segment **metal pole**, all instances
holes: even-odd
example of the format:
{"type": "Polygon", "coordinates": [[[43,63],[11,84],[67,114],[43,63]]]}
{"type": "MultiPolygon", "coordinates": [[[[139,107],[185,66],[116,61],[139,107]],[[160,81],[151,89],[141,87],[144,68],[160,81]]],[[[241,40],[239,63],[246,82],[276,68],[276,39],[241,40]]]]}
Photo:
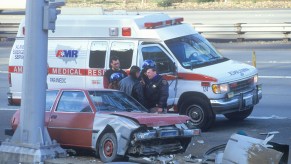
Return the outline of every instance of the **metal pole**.
{"type": "Polygon", "coordinates": [[[256,66],[256,54],[254,50],[253,49],[252,56],[252,64],[255,68],[256,66]]]}
{"type": "Polygon", "coordinates": [[[54,158],[57,156],[65,156],[65,151],[60,148],[58,144],[52,142],[46,128],[44,128],[45,114],[46,88],[47,64],[48,34],[48,30],[43,30],[43,24],[44,6],[48,4],[43,0],[27,0],[26,7],[25,29],[24,52],[22,87],[22,97],[20,112],[20,123],[10,142],[4,142],[0,148],[0,163],[35,163],[44,162],[44,160],[54,158]]]}
{"type": "Polygon", "coordinates": [[[45,4],[44,0],[27,0],[26,11],[26,16],[25,25],[26,31],[24,45],[24,56],[22,86],[22,97],[20,117],[20,140],[25,143],[30,143],[32,144],[41,143],[40,139],[40,135],[39,128],[43,132],[44,125],[45,103],[46,80],[47,70],[47,57],[48,35],[48,31],[42,29],[43,17],[43,7],[45,4]]]}

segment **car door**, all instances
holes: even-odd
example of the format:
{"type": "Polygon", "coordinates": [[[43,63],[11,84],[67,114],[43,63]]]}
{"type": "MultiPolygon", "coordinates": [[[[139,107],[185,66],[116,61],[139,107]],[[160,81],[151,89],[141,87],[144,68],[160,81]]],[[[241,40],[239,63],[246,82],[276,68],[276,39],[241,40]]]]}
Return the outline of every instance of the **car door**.
{"type": "Polygon", "coordinates": [[[176,86],[177,82],[176,73],[176,68],[172,58],[171,60],[169,53],[165,51],[163,47],[158,44],[147,44],[145,45],[141,45],[139,46],[139,50],[138,61],[140,66],[142,66],[143,61],[146,60],[151,60],[155,61],[157,68],[157,72],[161,75],[168,81],[169,87],[169,97],[167,102],[168,106],[169,106],[173,105],[175,100],[176,94],[176,86]]]}
{"type": "Polygon", "coordinates": [[[51,113],[48,125],[48,130],[51,136],[51,138],[57,140],[60,144],[65,145],[71,146],[86,147],[90,147],[92,140],[92,129],[95,112],[91,107],[85,94],[83,91],[68,91],[64,90],[61,94],[59,101],[54,111],[51,113]]]}

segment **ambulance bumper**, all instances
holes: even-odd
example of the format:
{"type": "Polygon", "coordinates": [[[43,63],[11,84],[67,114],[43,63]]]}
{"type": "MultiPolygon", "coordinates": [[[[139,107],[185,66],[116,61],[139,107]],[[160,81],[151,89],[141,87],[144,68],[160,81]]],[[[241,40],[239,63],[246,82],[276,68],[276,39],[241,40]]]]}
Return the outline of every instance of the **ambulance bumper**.
{"type": "Polygon", "coordinates": [[[13,99],[12,98],[12,93],[8,92],[7,95],[9,104],[12,104],[13,99]]]}
{"type": "Polygon", "coordinates": [[[251,91],[243,93],[241,93],[231,98],[220,99],[216,100],[210,100],[211,105],[213,110],[215,114],[224,114],[233,112],[242,111],[250,108],[259,103],[259,102],[262,97],[262,89],[261,84],[259,85],[257,85],[255,89],[251,91]]]}
{"type": "Polygon", "coordinates": [[[13,136],[14,132],[14,130],[12,129],[5,129],[5,135],[9,136],[13,136]]]}
{"type": "Polygon", "coordinates": [[[8,92],[7,95],[9,105],[20,105],[21,101],[21,99],[20,98],[16,98],[12,96],[14,95],[10,92],[8,92]]]}

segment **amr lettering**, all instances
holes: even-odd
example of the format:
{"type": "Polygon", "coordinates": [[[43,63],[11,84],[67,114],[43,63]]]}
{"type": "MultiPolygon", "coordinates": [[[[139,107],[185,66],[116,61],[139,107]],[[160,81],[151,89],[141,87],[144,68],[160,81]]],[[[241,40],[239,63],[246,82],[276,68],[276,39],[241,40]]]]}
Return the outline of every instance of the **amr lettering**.
{"type": "Polygon", "coordinates": [[[78,50],[58,50],[56,54],[56,57],[63,58],[63,57],[70,58],[77,58],[78,56],[78,50]]]}

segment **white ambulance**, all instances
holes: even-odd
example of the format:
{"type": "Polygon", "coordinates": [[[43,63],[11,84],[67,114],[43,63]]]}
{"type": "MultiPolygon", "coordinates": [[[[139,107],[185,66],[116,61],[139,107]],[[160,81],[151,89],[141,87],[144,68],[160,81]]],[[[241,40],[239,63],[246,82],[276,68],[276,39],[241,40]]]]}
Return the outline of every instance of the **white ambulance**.
{"type": "MultiPolygon", "coordinates": [[[[167,15],[163,14],[127,15],[58,15],[56,30],[54,33],[49,33],[48,52],[48,73],[47,80],[48,88],[71,88],[75,87],[92,88],[103,88],[103,76],[106,69],[109,69],[109,58],[114,55],[119,57],[122,69],[127,70],[133,65],[141,66],[144,60],[150,59],[156,62],[159,74],[163,75],[168,80],[169,86],[169,96],[168,101],[169,111],[190,116],[193,125],[205,130],[211,126],[215,119],[216,114],[222,114],[229,119],[234,120],[242,120],[250,115],[254,107],[262,97],[261,85],[258,85],[258,73],[256,68],[247,64],[231,60],[223,56],[202,36],[188,24],[182,23],[184,18],[171,18],[167,15]]],[[[10,103],[19,103],[21,98],[21,84],[23,67],[25,26],[23,20],[20,25],[16,39],[11,52],[9,66],[9,72],[10,90],[8,94],[8,99],[10,103]]]]}

